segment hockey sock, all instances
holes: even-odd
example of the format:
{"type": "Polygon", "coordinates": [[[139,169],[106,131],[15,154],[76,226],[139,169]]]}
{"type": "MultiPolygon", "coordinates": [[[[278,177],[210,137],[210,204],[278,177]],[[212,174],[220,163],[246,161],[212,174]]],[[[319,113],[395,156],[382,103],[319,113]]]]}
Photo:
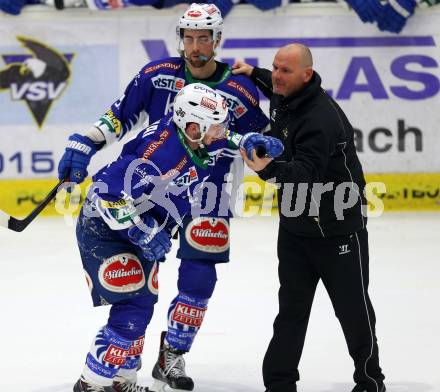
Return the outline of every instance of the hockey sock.
{"type": "Polygon", "coordinates": [[[117,380],[120,377],[133,383],[135,383],[137,379],[137,371],[139,370],[141,362],[141,356],[143,351],[144,341],[144,336],[142,336],[137,339],[133,341],[129,349],[127,357],[125,362],[119,369],[116,376],[117,380]]]}
{"type": "Polygon", "coordinates": [[[189,351],[196,335],[202,323],[207,308],[208,300],[210,299],[202,299],[188,296],[185,294],[180,292],[176,298],[172,302],[168,314],[168,329],[166,337],[166,341],[172,348],[186,352],[189,351]]]}
{"type": "Polygon", "coordinates": [[[119,368],[124,365],[130,348],[133,342],[120,336],[107,326],[103,326],[99,331],[92,344],[89,352],[86,358],[86,363],[82,375],[85,380],[92,384],[103,386],[107,386],[111,385],[116,374],[119,368]]]}
{"type": "Polygon", "coordinates": [[[118,370],[117,375],[134,383],[137,377],[136,373],[140,364],[143,348],[145,331],[152,317],[154,309],[154,302],[152,302],[150,297],[137,297],[113,304],[110,310],[110,315],[108,320],[108,324],[113,330],[126,339],[129,339],[132,343],[127,354],[126,361],[118,370]]]}
{"type": "Polygon", "coordinates": [[[189,351],[197,333],[203,321],[204,316],[207,309],[208,302],[214,290],[217,278],[216,274],[215,263],[205,260],[200,260],[182,259],[179,271],[178,288],[180,293],[175,297],[171,304],[168,313],[168,331],[165,340],[171,347],[185,352],[189,351]]]}

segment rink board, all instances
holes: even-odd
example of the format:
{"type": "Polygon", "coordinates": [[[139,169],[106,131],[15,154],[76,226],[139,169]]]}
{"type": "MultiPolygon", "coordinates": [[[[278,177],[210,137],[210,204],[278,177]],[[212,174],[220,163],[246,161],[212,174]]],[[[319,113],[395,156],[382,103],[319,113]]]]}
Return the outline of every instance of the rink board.
{"type": "MultiPolygon", "coordinates": [[[[440,29],[438,8],[418,11],[399,36],[381,32],[373,24],[361,24],[356,14],[334,4],[314,7],[286,7],[273,12],[261,12],[251,7],[242,12],[234,11],[226,18],[224,36],[218,51],[218,59],[230,63],[241,57],[252,64],[271,68],[273,57],[280,46],[292,42],[301,42],[309,46],[313,52],[315,69],[320,73],[325,89],[341,106],[355,129],[354,142],[365,172],[369,182],[383,182],[388,190],[381,197],[387,211],[410,210],[440,210],[440,111],[434,109],[440,106],[440,29]],[[274,26],[278,28],[268,31],[267,26],[274,26]]],[[[123,91],[127,84],[145,63],[176,54],[175,43],[175,24],[182,11],[178,8],[156,11],[149,8],[129,10],[122,12],[91,12],[87,10],[65,10],[61,12],[24,12],[18,19],[0,15],[0,71],[22,64],[35,55],[22,41],[24,37],[45,46],[62,61],[68,71],[64,76],[51,73],[46,79],[18,86],[12,79],[9,88],[0,90],[0,132],[2,136],[0,147],[0,209],[21,217],[32,210],[56,182],[57,164],[63,153],[68,135],[88,129],[123,91]],[[89,64],[101,64],[93,68],[89,64]]],[[[276,203],[273,190],[247,172],[245,211],[249,214],[271,214],[276,203]]],[[[93,157],[88,173],[93,173],[113,159],[117,143],[93,157]]],[[[181,85],[168,78],[161,78],[156,87],[173,91],[181,85]]],[[[58,204],[58,210],[74,214],[79,211],[78,198],[72,203],[58,204]]],[[[45,216],[58,214],[53,203],[44,212],[45,216]]],[[[261,96],[261,107],[267,114],[269,101],[261,96]]]]}
{"type": "MultiPolygon", "coordinates": [[[[378,173],[374,174],[366,174],[367,188],[367,198],[371,194],[382,201],[385,212],[396,211],[440,211],[440,173],[378,173]]],[[[260,214],[264,215],[268,205],[272,202],[273,210],[277,210],[277,199],[274,186],[270,184],[266,184],[256,176],[246,176],[244,189],[246,197],[245,212],[251,209],[259,208],[260,214]]],[[[374,204],[379,207],[377,200],[374,204]]]]}
{"type": "MultiPolygon", "coordinates": [[[[440,173],[440,111],[434,109],[440,107],[440,35],[439,12],[434,10],[418,11],[399,36],[379,31],[375,25],[361,23],[355,13],[333,3],[327,6],[283,8],[276,12],[260,12],[252,6],[243,13],[232,11],[225,20],[224,37],[218,49],[218,59],[230,63],[242,58],[255,65],[271,68],[273,57],[280,46],[292,42],[302,42],[312,49],[315,68],[322,78],[322,86],[341,106],[355,129],[354,142],[365,173],[440,173]],[[278,26],[270,30],[266,26],[278,26]]],[[[0,89],[0,132],[2,136],[0,147],[0,179],[54,178],[57,174],[57,164],[63,153],[68,135],[88,129],[123,92],[126,86],[146,62],[176,55],[175,26],[182,10],[178,8],[156,11],[146,8],[124,12],[85,12],[70,10],[59,12],[25,12],[18,18],[0,16],[0,73],[11,67],[25,66],[28,60],[36,56],[22,41],[23,37],[47,48],[66,68],[62,75],[48,69],[48,75],[42,74],[41,80],[19,84],[11,78],[8,88],[0,89]]],[[[177,93],[183,82],[163,75],[154,80],[156,88],[177,93]]],[[[110,161],[103,150],[93,158],[89,170],[92,174],[110,161]]],[[[228,99],[227,103],[238,117],[243,111],[243,102],[228,99]]],[[[261,96],[261,106],[267,114],[269,101],[261,96]]]]}
{"type": "MultiPolygon", "coordinates": [[[[366,174],[367,184],[383,183],[386,189],[386,193],[378,193],[377,189],[372,191],[383,203],[385,212],[392,211],[440,211],[440,173],[382,174],[366,174]]],[[[0,199],[0,209],[14,216],[23,216],[29,213],[43,199],[56,183],[56,179],[27,179],[25,180],[0,180],[2,192],[0,199]]],[[[246,196],[245,216],[262,215],[269,215],[277,210],[277,200],[275,186],[262,182],[257,176],[246,176],[243,188],[246,196]]],[[[50,216],[61,215],[76,215],[79,211],[81,202],[84,198],[89,180],[81,186],[81,193],[75,191],[73,197],[67,196],[64,192],[43,211],[42,215],[50,216]]]]}

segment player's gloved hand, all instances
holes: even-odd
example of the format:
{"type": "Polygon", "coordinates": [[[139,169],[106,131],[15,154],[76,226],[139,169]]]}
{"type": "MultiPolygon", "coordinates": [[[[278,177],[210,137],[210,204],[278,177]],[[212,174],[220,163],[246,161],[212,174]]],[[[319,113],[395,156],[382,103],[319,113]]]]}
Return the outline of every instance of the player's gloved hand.
{"type": "Polygon", "coordinates": [[[383,11],[383,7],[379,0],[345,0],[353,9],[364,23],[372,23],[378,20],[383,11]]]}
{"type": "Polygon", "coordinates": [[[164,261],[164,257],[171,249],[171,236],[169,232],[166,228],[160,228],[158,223],[152,216],[147,216],[143,218],[143,222],[146,227],[144,231],[137,226],[134,226],[129,229],[127,234],[131,242],[139,246],[141,249],[145,258],[150,262],[157,261],[164,261]]]}
{"type": "Polygon", "coordinates": [[[256,150],[258,157],[266,156],[272,158],[278,157],[284,150],[284,146],[280,140],[270,136],[266,136],[255,132],[251,132],[244,135],[241,140],[239,146],[245,150],[248,158],[252,161],[253,150],[256,150]]]}
{"type": "Polygon", "coordinates": [[[4,11],[6,13],[14,15],[19,15],[22,9],[26,2],[25,0],[0,0],[0,10],[4,11]]]}
{"type": "Polygon", "coordinates": [[[78,134],[74,134],[69,137],[67,146],[58,166],[58,177],[60,180],[65,179],[79,184],[84,181],[85,177],[88,175],[87,168],[90,162],[91,158],[97,151],[95,145],[88,137],[78,134]]]}
{"type": "Polygon", "coordinates": [[[378,21],[378,26],[380,30],[384,31],[388,31],[398,33],[402,30],[405,25],[408,18],[414,14],[414,11],[417,4],[415,0],[390,0],[384,7],[384,11],[378,21]]]}

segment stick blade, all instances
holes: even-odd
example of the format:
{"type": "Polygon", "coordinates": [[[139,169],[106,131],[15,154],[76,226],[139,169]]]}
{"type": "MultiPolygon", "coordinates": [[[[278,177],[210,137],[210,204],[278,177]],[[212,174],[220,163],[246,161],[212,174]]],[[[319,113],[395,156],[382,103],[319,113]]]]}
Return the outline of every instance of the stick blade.
{"type": "Polygon", "coordinates": [[[12,217],[3,211],[0,210],[0,226],[1,226],[14,231],[19,232],[23,231],[27,226],[29,224],[26,219],[21,220],[16,218],[12,217]]]}
{"type": "Polygon", "coordinates": [[[9,229],[14,231],[17,232],[22,232],[29,224],[32,220],[27,219],[29,218],[22,219],[24,220],[17,219],[13,217],[10,217],[8,227],[9,229]]]}

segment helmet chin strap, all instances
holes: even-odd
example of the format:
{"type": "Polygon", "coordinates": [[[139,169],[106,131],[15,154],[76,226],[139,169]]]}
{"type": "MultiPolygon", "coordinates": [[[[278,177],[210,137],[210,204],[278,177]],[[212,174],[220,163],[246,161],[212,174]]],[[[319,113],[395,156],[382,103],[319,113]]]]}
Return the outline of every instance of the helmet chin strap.
{"type": "MultiPolygon", "coordinates": [[[[186,132],[186,130],[183,130],[181,127],[180,129],[188,140],[194,143],[198,143],[199,145],[203,145],[203,139],[206,133],[206,131],[200,131],[200,137],[196,139],[192,139],[186,132]]],[[[206,126],[203,127],[206,128],[206,126]]]]}

